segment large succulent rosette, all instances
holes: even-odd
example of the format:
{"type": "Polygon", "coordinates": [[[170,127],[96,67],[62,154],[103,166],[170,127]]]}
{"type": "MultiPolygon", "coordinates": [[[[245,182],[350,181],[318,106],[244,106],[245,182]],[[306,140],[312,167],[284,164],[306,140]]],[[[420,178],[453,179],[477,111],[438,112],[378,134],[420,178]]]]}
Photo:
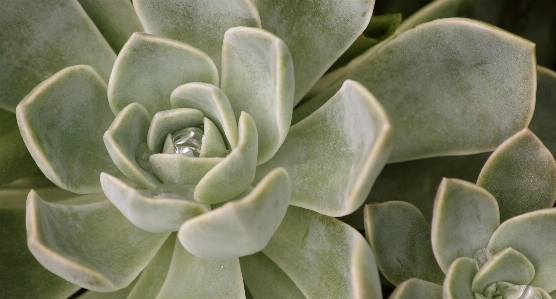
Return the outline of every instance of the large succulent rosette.
{"type": "MultiPolygon", "coordinates": [[[[330,63],[309,64],[303,36],[290,36],[288,45],[279,37],[262,28],[258,10],[248,1],[167,1],[163,2],[135,1],[135,9],[147,33],[133,33],[116,58],[107,83],[105,73],[96,70],[97,66],[75,65],[60,70],[34,88],[16,107],[17,122],[26,145],[43,174],[60,188],[76,193],[89,195],[54,203],[42,200],[40,192],[30,191],[27,201],[26,219],[29,249],[42,266],[69,282],[92,291],[109,292],[125,289],[129,297],[152,298],[241,298],[245,296],[244,283],[254,296],[278,294],[296,297],[380,297],[373,256],[368,245],[357,231],[331,217],[349,214],[362,204],[391,150],[390,125],[383,109],[369,92],[357,82],[349,81],[322,107],[290,128],[293,106],[334,60],[367,25],[373,5],[364,1],[352,3],[357,16],[348,27],[354,33],[338,35],[336,45],[317,57],[330,63]],[[274,289],[266,289],[267,281],[273,281],[274,289]]],[[[70,283],[59,283],[50,290],[61,294],[75,288],[70,283]]],[[[285,11],[285,18],[298,18],[285,11]]]]}

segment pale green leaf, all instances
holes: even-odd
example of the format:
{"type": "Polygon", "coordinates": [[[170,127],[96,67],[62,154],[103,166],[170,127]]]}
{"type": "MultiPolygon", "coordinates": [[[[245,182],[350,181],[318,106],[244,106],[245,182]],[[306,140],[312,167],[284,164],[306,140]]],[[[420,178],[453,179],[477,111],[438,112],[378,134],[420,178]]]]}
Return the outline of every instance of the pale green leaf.
{"type": "Polygon", "coordinates": [[[550,69],[538,66],[537,71],[537,89],[535,110],[532,121],[529,125],[529,129],[535,133],[546,147],[553,155],[556,154],[556,123],[554,120],[554,116],[556,113],[556,73],[550,69]]]}
{"type": "Polygon", "coordinates": [[[0,101],[1,108],[14,112],[18,103],[37,85],[65,67],[81,64],[92,65],[104,80],[108,80],[112,66],[116,57],[114,52],[77,1],[61,0],[44,1],[26,0],[4,0],[0,12],[0,54],[0,64],[2,68],[0,75],[0,93],[2,97],[0,101]]]}
{"type": "Polygon", "coordinates": [[[142,0],[134,0],[135,9],[144,27],[146,32],[184,42],[200,49],[209,55],[216,65],[220,69],[222,49],[222,42],[225,32],[230,28],[240,26],[261,27],[258,10],[249,0],[160,0],[156,1],[142,0]]]}
{"type": "Polygon", "coordinates": [[[319,1],[307,1],[289,0],[285,1],[263,0],[253,0],[259,11],[263,29],[267,30],[276,35],[284,41],[291,52],[295,73],[295,99],[294,104],[298,103],[301,99],[325,72],[349,47],[363,32],[369,23],[374,5],[375,0],[361,0],[345,1],[341,0],[319,1]]]}
{"type": "Polygon", "coordinates": [[[161,183],[159,179],[151,173],[140,167],[136,159],[136,154],[139,146],[147,142],[148,129],[151,121],[151,117],[145,108],[141,104],[133,103],[124,108],[117,116],[103,136],[104,143],[113,161],[121,172],[128,178],[140,186],[147,188],[153,188],[161,183]]]}
{"type": "Polygon", "coordinates": [[[0,297],[5,298],[65,298],[77,291],[80,287],[69,282],[52,273],[45,268],[36,260],[27,247],[27,238],[25,220],[25,205],[26,195],[30,192],[27,190],[21,190],[26,193],[23,195],[20,191],[18,196],[9,190],[0,190],[0,263],[2,270],[0,273],[0,297]]]}
{"type": "Polygon", "coordinates": [[[245,298],[244,288],[240,266],[238,258],[223,260],[209,260],[196,257],[184,249],[180,242],[176,239],[174,250],[168,273],[160,291],[156,299],[183,299],[185,293],[188,298],[216,298],[237,299],[245,298]]]}
{"type": "Polygon", "coordinates": [[[106,84],[92,67],[80,65],[66,68],[44,81],[22,100],[18,106],[16,113],[22,137],[26,145],[38,166],[47,177],[59,187],[77,193],[93,193],[101,191],[99,180],[100,171],[120,175],[119,171],[112,161],[104,145],[102,138],[103,133],[107,130],[114,118],[107,103],[106,92],[106,84]]]}
{"type": "Polygon", "coordinates": [[[294,86],[294,71],[290,53],[287,47],[281,39],[263,30],[255,28],[240,27],[229,29],[224,36],[224,42],[222,50],[222,68],[221,85],[222,89],[229,99],[236,116],[244,111],[253,117],[257,126],[258,136],[258,153],[257,164],[261,164],[269,160],[278,150],[286,137],[290,126],[293,106],[294,86]]]}
{"type": "Polygon", "coordinates": [[[162,246],[143,271],[137,280],[136,284],[126,299],[133,299],[156,298],[167,276],[172,258],[176,241],[176,234],[170,234],[170,235],[162,246]]]}
{"type": "Polygon", "coordinates": [[[512,248],[507,248],[499,252],[498,252],[481,267],[474,277],[471,285],[472,291],[483,294],[488,286],[499,281],[502,281],[518,285],[528,285],[535,275],[535,268],[525,256],[512,248]]]}
{"type": "Polygon", "coordinates": [[[143,28],[135,12],[131,1],[127,0],[78,0],[83,8],[115,52],[118,53],[133,32],[144,32],[143,28]]]}
{"type": "Polygon", "coordinates": [[[533,264],[535,271],[535,276],[529,285],[541,288],[548,292],[556,291],[556,269],[554,266],[556,263],[556,209],[543,209],[514,217],[502,223],[492,236],[488,247],[495,252],[499,252],[510,247],[524,255],[533,264]]]}
{"type": "Polygon", "coordinates": [[[137,281],[141,275],[139,275],[139,277],[132,282],[126,287],[117,291],[113,292],[102,292],[88,291],[86,292],[82,295],[76,298],[81,299],[127,299],[129,294],[133,289],[134,288],[137,281]]]}
{"type": "Polygon", "coordinates": [[[437,20],[417,26],[390,40],[363,61],[352,68],[345,77],[309,102],[324,103],[340,86],[344,79],[352,79],[360,82],[378,98],[389,116],[395,130],[394,145],[389,162],[396,162],[435,156],[472,154],[492,150],[506,139],[527,126],[532,116],[535,101],[536,71],[534,45],[530,42],[489,25],[473,20],[453,18],[437,20]]]}
{"type": "Polygon", "coordinates": [[[200,215],[210,210],[207,206],[194,201],[192,197],[188,200],[168,198],[152,198],[143,194],[138,190],[128,185],[116,178],[105,173],[101,173],[100,179],[103,190],[106,196],[131,223],[144,230],[155,233],[162,233],[166,232],[177,231],[184,222],[190,219],[200,215]]]}
{"type": "Polygon", "coordinates": [[[257,168],[256,182],[275,167],[285,167],[292,179],[292,197],[291,204],[316,211],[322,214],[333,216],[342,216],[353,212],[364,202],[374,181],[385,164],[391,149],[391,136],[392,130],[386,114],[374,97],[361,85],[353,81],[346,81],[338,93],[324,106],[307,118],[292,127],[283,145],[271,160],[257,168]]]}
{"type": "MultiPolygon", "coordinates": [[[[257,153],[257,130],[253,118],[246,113],[242,112],[238,123],[239,137],[238,146],[232,150],[230,154],[208,172],[199,182],[195,190],[194,195],[195,199],[203,203],[214,204],[222,202],[231,199],[239,194],[250,186],[255,176],[257,153]]],[[[216,158],[203,158],[206,159],[218,159],[216,158]]]]}
{"type": "MultiPolygon", "coordinates": [[[[169,234],[155,234],[143,231],[132,224],[107,200],[83,205],[64,205],[47,203],[41,200],[35,192],[31,191],[27,201],[27,211],[26,222],[28,234],[28,246],[34,256],[45,268],[67,280],[85,288],[100,292],[115,291],[125,287],[132,282],[155,254],[169,234]]],[[[106,198],[102,193],[97,196],[106,198]]]]}
{"type": "Polygon", "coordinates": [[[173,108],[192,108],[200,111],[215,124],[224,138],[227,145],[228,149],[232,149],[236,147],[238,137],[237,124],[235,116],[229,100],[224,92],[214,85],[194,82],[183,85],[175,89],[171,95],[171,104],[173,108]]]}
{"type": "Polygon", "coordinates": [[[500,209],[500,221],[502,222],[519,215],[536,210],[553,207],[556,197],[556,162],[550,152],[530,130],[524,129],[501,144],[486,162],[477,180],[477,185],[483,187],[495,197],[500,209]]]}
{"type": "Polygon", "coordinates": [[[436,262],[431,243],[431,234],[429,225],[417,208],[406,202],[391,201],[386,203],[365,205],[365,225],[366,237],[376,257],[378,268],[387,280],[396,285],[411,278],[416,278],[436,283],[441,284],[444,278],[444,274],[436,262]]]}
{"type": "Polygon", "coordinates": [[[476,299],[474,293],[471,289],[471,284],[478,270],[474,259],[466,257],[461,257],[454,261],[446,274],[446,279],[444,280],[443,289],[444,298],[457,299],[476,299]]]}
{"type": "Polygon", "coordinates": [[[442,286],[437,284],[415,278],[411,278],[398,285],[394,292],[390,295],[389,299],[442,299],[442,286]]]}
{"type": "Polygon", "coordinates": [[[290,206],[282,223],[263,252],[269,258],[288,275],[306,297],[311,298],[355,298],[378,299],[382,298],[379,278],[373,253],[360,233],[347,225],[331,217],[325,216],[306,209],[290,206]]]}
{"type": "Polygon", "coordinates": [[[144,106],[151,115],[161,111],[170,109],[170,95],[175,88],[183,84],[191,82],[203,82],[218,85],[218,72],[214,64],[206,54],[187,44],[161,37],[140,33],[134,33],[124,46],[119,54],[113,67],[108,86],[108,98],[112,111],[116,114],[129,104],[136,102],[144,106]]]}
{"type": "Polygon", "coordinates": [[[188,127],[196,127],[203,123],[204,116],[202,112],[194,109],[180,108],[162,111],[155,114],[152,119],[147,136],[147,144],[150,150],[156,153],[162,152],[163,145],[167,135],[188,127]]]}
{"type": "Polygon", "coordinates": [[[261,252],[255,254],[246,256],[240,258],[241,269],[245,285],[251,294],[258,299],[304,299],[306,298],[292,280],[273,262],[261,252]]]}
{"type": "Polygon", "coordinates": [[[498,206],[496,199],[486,190],[471,183],[455,179],[444,179],[439,187],[435,201],[432,222],[431,241],[436,260],[445,274],[451,265],[457,258],[464,257],[472,258],[479,249],[486,248],[493,232],[498,228],[500,221],[498,206]]]}
{"type": "Polygon", "coordinates": [[[172,153],[174,154],[155,154],[149,157],[149,161],[153,169],[153,171],[163,182],[177,184],[194,185],[200,182],[213,168],[224,160],[223,158],[212,158],[190,157],[184,155],[172,153]]]}
{"type": "Polygon", "coordinates": [[[226,146],[220,132],[216,126],[209,118],[205,117],[203,121],[204,134],[202,140],[202,146],[199,157],[224,157],[227,153],[226,146]]]}
{"type": "Polygon", "coordinates": [[[185,222],[179,229],[178,238],[186,249],[193,254],[201,258],[223,260],[256,253],[264,248],[282,221],[287,209],[291,195],[291,187],[287,172],[282,168],[278,168],[268,174],[250,193],[239,199],[231,201],[210,212],[185,222]]]}

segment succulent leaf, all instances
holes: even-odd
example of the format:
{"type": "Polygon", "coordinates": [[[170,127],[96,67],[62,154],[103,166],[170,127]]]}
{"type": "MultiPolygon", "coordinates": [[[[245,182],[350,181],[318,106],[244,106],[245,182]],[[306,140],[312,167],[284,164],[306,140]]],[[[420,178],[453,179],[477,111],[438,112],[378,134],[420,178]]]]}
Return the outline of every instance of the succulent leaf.
{"type": "Polygon", "coordinates": [[[344,79],[356,80],[372,91],[384,107],[395,129],[394,144],[389,163],[436,156],[470,154],[494,150],[500,143],[528,125],[534,111],[536,79],[534,45],[528,41],[478,21],[452,18],[432,21],[409,30],[388,41],[364,61],[354,67],[338,82],[305,104],[318,107],[318,103],[324,103],[340,86],[344,79]],[[428,45],[436,45],[432,49],[428,45]]]}
{"type": "Polygon", "coordinates": [[[157,1],[143,0],[135,0],[134,4],[136,12],[144,27],[146,32],[184,42],[202,50],[211,57],[218,69],[220,69],[222,49],[222,42],[225,32],[230,28],[239,26],[256,27],[261,28],[261,23],[257,9],[250,0],[161,0],[157,1]]]}
{"type": "Polygon", "coordinates": [[[77,1],[57,0],[46,2],[39,2],[32,0],[7,0],[2,2],[2,8],[0,12],[0,28],[4,28],[0,33],[0,64],[2,68],[0,75],[0,107],[14,113],[18,103],[37,85],[65,67],[81,64],[90,65],[97,71],[104,80],[108,80],[112,66],[116,57],[114,52],[77,1]]]}
{"type": "Polygon", "coordinates": [[[257,168],[256,182],[275,167],[284,167],[289,173],[292,183],[292,205],[310,209],[326,215],[341,216],[351,213],[363,203],[372,185],[386,161],[391,149],[391,136],[392,130],[387,116],[373,96],[357,82],[347,80],[341,89],[326,105],[298,124],[292,126],[283,145],[273,158],[257,168]]]}
{"type": "Polygon", "coordinates": [[[471,183],[455,179],[444,179],[439,187],[434,206],[431,235],[432,248],[437,262],[444,273],[447,273],[450,266],[455,260],[461,257],[467,257],[472,258],[479,249],[486,248],[492,234],[500,225],[498,206],[495,198],[487,191],[471,183]]]}
{"type": "Polygon", "coordinates": [[[194,82],[182,85],[175,89],[171,95],[171,104],[173,108],[192,108],[200,111],[216,125],[225,139],[228,149],[232,149],[236,147],[238,138],[237,123],[234,113],[228,98],[224,92],[215,86],[208,84],[194,82]]]}
{"type": "Polygon", "coordinates": [[[291,187],[287,173],[284,169],[278,168],[271,172],[251,191],[243,197],[229,202],[211,212],[185,222],[179,229],[178,238],[186,249],[191,253],[201,258],[223,260],[251,254],[258,252],[265,247],[280,224],[286,212],[291,195],[291,187]]]}
{"type": "Polygon", "coordinates": [[[415,278],[411,278],[398,285],[398,286],[390,296],[389,299],[443,299],[442,286],[426,281],[415,278]]]}
{"type": "Polygon", "coordinates": [[[170,95],[175,88],[188,82],[201,82],[218,85],[218,72],[212,60],[204,53],[190,45],[166,38],[140,33],[134,33],[123,47],[113,67],[108,86],[108,99],[112,110],[116,115],[125,107],[130,104],[136,102],[144,106],[151,116],[160,111],[170,110],[170,95]]]}
{"type": "Polygon", "coordinates": [[[369,23],[374,5],[375,0],[358,0],[346,2],[341,0],[323,1],[305,1],[289,0],[285,1],[263,0],[253,0],[259,11],[263,29],[267,30],[284,40],[291,53],[295,72],[295,98],[294,105],[298,103],[314,84],[325,72],[349,47],[357,37],[361,35],[369,23]]]}
{"type": "Polygon", "coordinates": [[[519,215],[536,210],[553,207],[556,197],[556,162],[550,152],[530,130],[524,129],[508,139],[498,147],[487,161],[482,170],[477,181],[477,185],[483,187],[495,197],[500,209],[500,218],[502,222],[519,215]]]}
{"type": "Polygon", "coordinates": [[[99,179],[100,171],[117,175],[121,174],[111,159],[102,140],[102,136],[114,118],[107,103],[106,94],[106,84],[92,67],[79,65],[66,68],[62,70],[43,82],[24,98],[18,107],[16,113],[23,140],[37,164],[44,174],[59,187],[77,193],[93,193],[101,191],[99,179]]]}
{"type": "Polygon", "coordinates": [[[553,118],[556,113],[556,72],[544,67],[538,65],[537,72],[537,94],[536,98],[535,111],[532,119],[529,128],[543,143],[553,156],[556,154],[556,122],[553,121],[553,118]]]}
{"type": "Polygon", "coordinates": [[[118,290],[127,286],[145,267],[166,239],[169,234],[155,234],[143,231],[132,224],[100,193],[97,197],[103,198],[102,201],[81,205],[64,205],[47,203],[41,200],[35,192],[30,191],[27,202],[27,212],[28,246],[34,256],[44,267],[65,279],[78,285],[92,290],[105,292],[118,290]],[[63,232],[58,234],[51,234],[52,231],[63,232]]]}
{"type": "Polygon", "coordinates": [[[223,137],[218,129],[215,125],[209,118],[205,117],[203,120],[204,134],[202,141],[202,146],[199,158],[200,157],[222,157],[226,156],[227,152],[223,137]]]}
{"type": "Polygon", "coordinates": [[[460,257],[453,262],[446,274],[446,278],[443,285],[443,294],[444,298],[457,299],[476,299],[471,287],[473,280],[478,271],[475,260],[467,257],[460,257]]]}
{"type": "Polygon", "coordinates": [[[144,32],[143,28],[134,10],[132,3],[126,0],[78,0],[80,4],[83,8],[115,52],[118,53],[129,38],[133,32],[144,32]]]}
{"type": "Polygon", "coordinates": [[[255,298],[266,299],[304,299],[306,298],[292,280],[273,262],[261,252],[239,258],[243,277],[246,286],[249,291],[255,298]]]}
{"type": "Polygon", "coordinates": [[[210,158],[192,157],[176,154],[166,154],[153,154],[149,159],[150,164],[152,165],[153,171],[162,181],[166,183],[190,185],[194,185],[200,182],[213,168],[224,160],[223,158],[210,158]]]}
{"type": "Polygon", "coordinates": [[[391,201],[386,203],[365,205],[365,225],[366,237],[376,257],[378,267],[386,279],[395,285],[399,285],[404,281],[412,278],[416,278],[436,283],[441,284],[444,278],[444,274],[437,264],[431,245],[431,239],[430,226],[418,209],[406,202],[391,201]]]}
{"type": "Polygon", "coordinates": [[[301,208],[290,206],[280,226],[268,244],[262,251],[270,259],[288,275],[306,297],[311,298],[357,298],[378,299],[382,298],[379,279],[373,253],[360,233],[347,225],[335,219],[301,208]]]}
{"type": "MultiPolygon", "coordinates": [[[[195,199],[203,203],[214,204],[229,200],[238,195],[251,185],[255,176],[257,153],[257,141],[258,139],[257,128],[253,119],[249,114],[242,112],[238,122],[239,139],[238,144],[226,158],[211,169],[198,183],[194,195],[195,199]]],[[[214,158],[204,158],[207,159],[216,159],[214,158]]]]}
{"type": "Polygon", "coordinates": [[[182,299],[186,293],[189,298],[245,298],[244,288],[240,266],[238,258],[234,258],[225,260],[210,260],[199,258],[185,250],[179,240],[176,239],[174,250],[168,273],[160,291],[156,298],[161,299],[182,299]]]}
{"type": "Polygon", "coordinates": [[[184,222],[190,219],[209,211],[209,207],[195,201],[191,198],[188,200],[168,198],[153,198],[142,194],[139,190],[129,186],[117,178],[103,172],[100,177],[101,184],[104,192],[108,198],[129,221],[138,227],[146,231],[154,233],[161,233],[177,231],[184,222]]]}
{"type": "Polygon", "coordinates": [[[473,279],[471,286],[472,291],[479,293],[483,293],[490,285],[499,281],[502,281],[518,285],[528,285],[535,275],[535,268],[525,256],[512,248],[506,248],[496,254],[481,267],[473,279]]]}
{"type": "Polygon", "coordinates": [[[225,32],[222,53],[222,66],[221,87],[229,99],[236,116],[240,115],[243,110],[253,117],[258,131],[258,151],[257,164],[261,164],[269,160],[278,150],[286,137],[290,125],[293,106],[294,86],[294,74],[292,61],[288,48],[282,40],[266,31],[257,28],[235,27],[225,32]]]}
{"type": "Polygon", "coordinates": [[[529,285],[541,288],[548,292],[556,291],[556,270],[553,266],[556,262],[556,238],[553,237],[556,230],[556,209],[543,209],[517,216],[510,219],[501,224],[491,237],[488,247],[495,252],[499,252],[510,247],[524,255],[533,264],[535,271],[535,276],[529,285]]]}
{"type": "Polygon", "coordinates": [[[124,175],[135,183],[144,188],[153,188],[159,185],[161,182],[156,176],[142,168],[138,163],[136,156],[137,151],[140,145],[147,142],[148,129],[151,121],[151,117],[145,108],[141,104],[133,103],[124,108],[116,117],[113,122],[103,136],[104,143],[113,162],[124,175]]]}
{"type": "Polygon", "coordinates": [[[198,126],[204,122],[204,116],[202,112],[194,109],[182,108],[178,108],[159,112],[154,115],[150,124],[147,136],[147,144],[149,149],[154,152],[158,153],[162,152],[163,145],[167,135],[184,128],[198,126]]]}

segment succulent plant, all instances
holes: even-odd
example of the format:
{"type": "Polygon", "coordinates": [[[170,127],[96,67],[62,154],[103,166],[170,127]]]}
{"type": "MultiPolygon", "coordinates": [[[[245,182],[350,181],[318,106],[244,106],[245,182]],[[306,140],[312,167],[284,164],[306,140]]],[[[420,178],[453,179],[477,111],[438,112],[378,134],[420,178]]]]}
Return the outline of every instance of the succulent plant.
{"type": "Polygon", "coordinates": [[[430,226],[418,209],[409,203],[396,201],[367,205],[365,209],[367,238],[376,256],[378,266],[385,278],[398,287],[389,298],[466,298],[547,298],[556,290],[555,278],[553,233],[556,220],[556,210],[551,209],[556,199],[556,163],[548,150],[532,132],[526,129],[506,140],[490,157],[482,170],[476,185],[459,179],[444,179],[439,187],[435,201],[432,222],[430,226]]]}

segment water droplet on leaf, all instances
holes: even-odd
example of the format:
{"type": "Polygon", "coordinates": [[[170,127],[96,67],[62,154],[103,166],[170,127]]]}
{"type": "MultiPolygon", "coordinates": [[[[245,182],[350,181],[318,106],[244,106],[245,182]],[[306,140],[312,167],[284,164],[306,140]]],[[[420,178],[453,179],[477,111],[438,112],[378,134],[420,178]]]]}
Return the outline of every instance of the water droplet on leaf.
{"type": "Polygon", "coordinates": [[[182,154],[191,157],[199,157],[202,145],[202,139],[204,135],[203,130],[197,127],[190,127],[178,131],[172,134],[172,139],[175,149],[176,149],[175,154],[182,154]]]}
{"type": "Polygon", "coordinates": [[[474,258],[476,262],[476,266],[478,270],[489,260],[491,259],[494,254],[495,253],[491,250],[487,248],[481,248],[483,249],[479,249],[474,255],[474,258]]]}

